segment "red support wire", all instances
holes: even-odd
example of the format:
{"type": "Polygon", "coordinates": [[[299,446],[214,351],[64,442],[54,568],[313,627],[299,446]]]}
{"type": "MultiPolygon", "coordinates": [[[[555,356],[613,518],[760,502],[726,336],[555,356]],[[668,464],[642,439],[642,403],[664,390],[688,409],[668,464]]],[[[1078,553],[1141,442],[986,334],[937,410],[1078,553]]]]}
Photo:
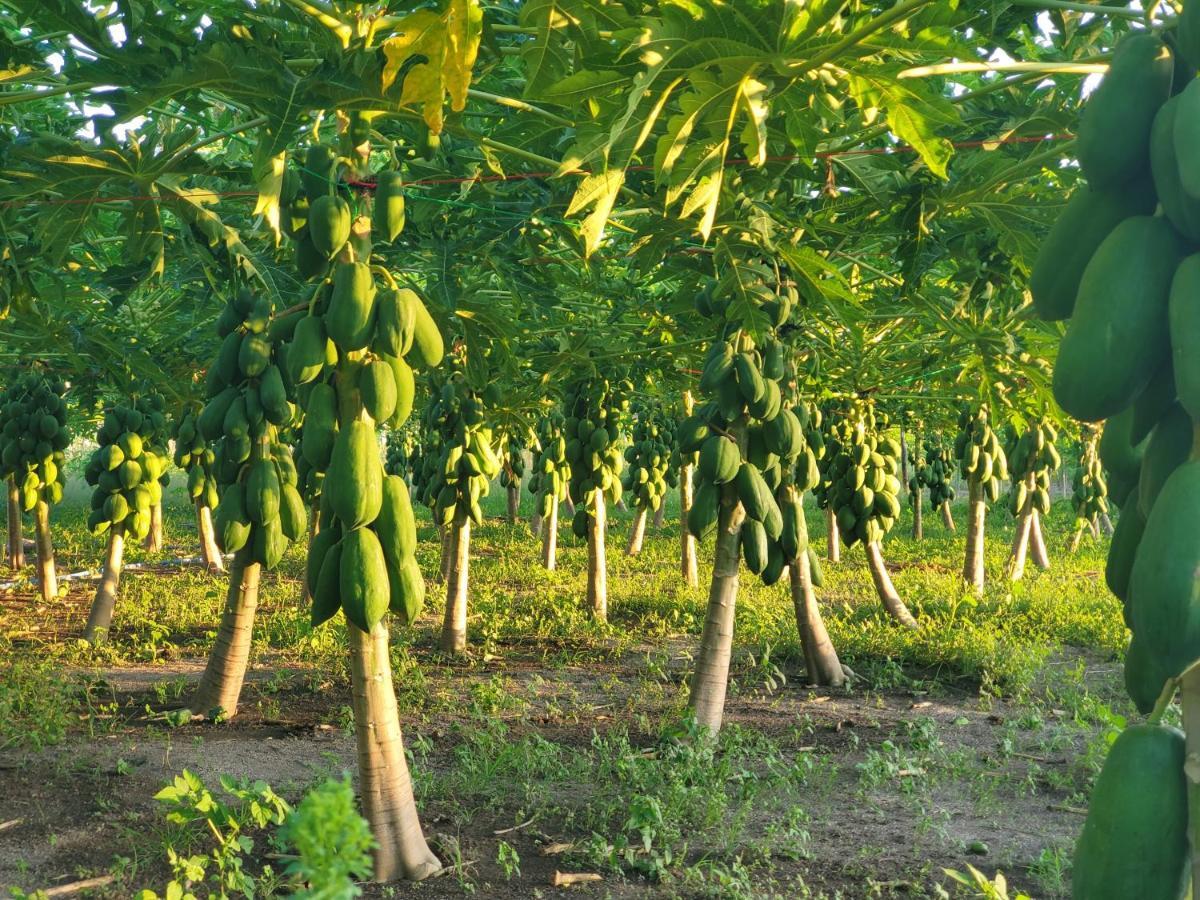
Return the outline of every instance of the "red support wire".
{"type": "MultiPolygon", "coordinates": [[[[831,161],[836,158],[860,156],[913,154],[919,151],[910,145],[898,145],[894,147],[868,148],[816,152],[806,155],[783,155],[766,157],[763,163],[778,162],[796,162],[808,159],[820,159],[831,161]]],[[[435,186],[440,185],[547,179],[557,176],[557,172],[516,172],[518,173],[420,179],[405,182],[403,187],[435,186]]],[[[20,200],[0,201],[0,208],[45,205],[83,205],[95,203],[130,202],[155,200],[162,202],[173,198],[149,195],[96,198],[68,198],[25,201],[20,200]]],[[[997,139],[986,139],[952,142],[954,149],[975,149],[1008,144],[1035,143],[1073,139],[1075,135],[1065,133],[1036,136],[1013,136],[997,139]]],[[[201,191],[199,195],[219,198],[258,197],[258,191],[201,191]]],[[[730,158],[725,161],[725,167],[751,165],[755,162],[747,158],[730,158]]],[[[349,187],[373,190],[377,183],[369,181],[347,181],[349,187]]],[[[625,171],[653,171],[652,164],[627,166],[625,171]]],[[[593,174],[585,170],[573,170],[562,175],[579,176],[593,174]]]]}

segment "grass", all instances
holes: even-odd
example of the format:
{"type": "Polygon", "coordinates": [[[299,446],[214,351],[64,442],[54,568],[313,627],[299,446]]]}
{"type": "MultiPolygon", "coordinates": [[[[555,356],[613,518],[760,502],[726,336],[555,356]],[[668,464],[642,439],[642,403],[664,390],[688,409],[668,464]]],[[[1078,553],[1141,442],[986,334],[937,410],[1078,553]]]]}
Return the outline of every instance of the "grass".
{"type": "MultiPolygon", "coordinates": [[[[987,590],[981,598],[963,592],[960,575],[963,533],[948,534],[931,514],[921,543],[910,538],[907,512],[883,547],[897,588],[922,625],[916,632],[893,626],[875,596],[860,549],[846,550],[817,594],[842,661],[860,676],[844,694],[806,691],[792,605],[784,584],[769,588],[744,574],[739,595],[730,706],[742,710],[714,744],[696,739],[683,715],[687,675],[703,622],[711,544],[701,547],[701,587],[679,583],[677,532],[651,530],[641,556],[623,554],[630,513],[615,511],[609,530],[609,623],[596,624],[583,606],[587,546],[562,528],[558,570],[545,572],[527,525],[502,522],[504,496],[497,490],[487,501],[488,522],[472,535],[468,660],[448,660],[435,651],[443,595],[431,580],[426,611],[412,629],[393,631],[392,660],[419,797],[445,827],[467,830],[480,814],[502,826],[532,821],[549,833],[572,835],[562,864],[659,885],[687,896],[826,896],[801,867],[830,854],[819,820],[852,799],[859,814],[907,821],[914,845],[960,854],[990,854],[994,864],[1024,872],[1023,886],[1039,896],[1061,896],[1069,879],[1070,834],[1053,834],[1033,850],[1006,855],[1005,825],[1012,803],[1050,797],[1063,806],[1081,806],[1114,729],[1133,713],[1119,686],[1125,638],[1119,606],[1103,586],[1104,547],[1089,542],[1069,557],[1070,510],[1058,504],[1045,524],[1054,566],[1013,585],[1004,578],[1013,520],[999,503],[988,518],[987,590]],[[821,713],[821,701],[853,698],[857,720],[847,726],[821,713]],[[987,837],[964,835],[946,799],[971,808],[970,819],[987,837]]],[[[103,679],[113,666],[164,672],[135,703],[155,710],[184,702],[187,684],[167,666],[204,657],[213,639],[228,582],[189,565],[125,574],[109,644],[95,649],[77,640],[93,582],[77,583],[68,598],[43,609],[25,592],[20,603],[0,602],[0,652],[13,663],[0,671],[0,748],[37,750],[75,736],[85,742],[128,732],[135,711],[103,679]]],[[[346,635],[340,619],[314,631],[298,599],[303,548],[292,546],[277,572],[264,577],[255,634],[255,665],[275,673],[247,687],[247,710],[262,720],[280,719],[299,701],[318,705],[325,721],[346,731],[346,635]]],[[[66,572],[97,567],[103,547],[84,530],[87,495],[74,489],[53,515],[60,568],[66,572]]],[[[196,554],[192,512],[175,484],[167,493],[165,550],[156,556],[131,546],[126,561],[153,563],[196,554]]],[[[537,849],[510,836],[492,843],[485,862],[497,883],[526,879],[537,849]]],[[[874,845],[865,837],[838,857],[838,872],[884,896],[895,886],[872,864],[874,845]]],[[[427,515],[421,521],[419,560],[428,579],[438,570],[438,545],[427,515]]],[[[935,866],[910,865],[911,888],[946,883],[935,866]]],[[[824,549],[824,515],[810,508],[812,541],[824,549]]],[[[481,879],[466,862],[457,872],[464,886],[481,879]]]]}

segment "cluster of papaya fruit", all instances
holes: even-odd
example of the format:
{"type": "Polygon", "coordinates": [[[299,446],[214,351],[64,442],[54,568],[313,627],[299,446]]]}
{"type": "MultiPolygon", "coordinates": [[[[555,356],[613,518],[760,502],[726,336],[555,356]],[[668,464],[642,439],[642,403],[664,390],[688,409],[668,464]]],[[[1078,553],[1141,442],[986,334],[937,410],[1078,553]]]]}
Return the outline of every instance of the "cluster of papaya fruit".
{"type": "Polygon", "coordinates": [[[525,473],[525,465],[526,439],[518,431],[513,431],[508,434],[504,444],[504,452],[500,477],[500,485],[506,490],[513,487],[519,489],[524,479],[525,473]]]}
{"type": "Polygon", "coordinates": [[[324,277],[329,273],[330,263],[348,242],[353,244],[356,256],[364,260],[370,256],[372,239],[392,242],[401,232],[405,224],[405,210],[402,175],[396,169],[376,172],[372,215],[355,217],[351,205],[350,187],[339,176],[342,161],[336,148],[327,144],[315,143],[308,147],[300,168],[288,168],[280,190],[281,227],[294,241],[296,268],[304,279],[324,277]]]}
{"type": "Polygon", "coordinates": [[[958,461],[961,473],[970,485],[975,485],[980,492],[980,498],[991,504],[999,498],[1003,481],[1008,479],[1007,460],[999,438],[991,424],[990,415],[986,404],[982,404],[973,411],[965,405],[961,410],[958,421],[959,431],[954,443],[954,456],[958,461]]]}
{"type": "Polygon", "coordinates": [[[624,458],[627,464],[621,478],[623,492],[631,495],[637,507],[652,510],[658,510],[664,499],[669,486],[667,481],[670,468],[672,430],[666,426],[667,418],[660,409],[646,406],[636,411],[631,444],[624,450],[624,458]]]}
{"type": "Polygon", "coordinates": [[[860,400],[852,403],[844,415],[831,425],[826,443],[825,468],[822,473],[822,486],[827,504],[833,509],[837,528],[848,547],[860,541],[867,545],[878,543],[894,526],[900,512],[899,494],[901,488],[898,474],[900,448],[896,440],[882,433],[887,427],[886,417],[875,410],[873,403],[860,400]]]}
{"type": "Polygon", "coordinates": [[[1050,421],[1044,417],[1033,423],[1017,437],[1014,430],[1010,435],[1011,443],[1005,455],[1008,471],[1012,480],[1012,489],[1010,493],[1010,510],[1013,516],[1018,516],[1026,507],[1027,502],[1042,515],[1048,515],[1051,507],[1050,488],[1051,474],[1061,466],[1061,458],[1057,449],[1058,431],[1050,421]]]}
{"type": "Polygon", "coordinates": [[[416,435],[415,420],[410,419],[402,428],[390,430],[387,435],[385,460],[384,464],[386,473],[408,479],[412,469],[412,462],[416,457],[417,433],[416,435]]]}
{"type": "Polygon", "coordinates": [[[65,452],[72,439],[67,427],[66,384],[35,372],[27,372],[14,381],[0,396],[0,478],[13,478],[20,492],[22,509],[27,512],[32,511],[40,499],[55,505],[61,500],[65,483],[65,452]]]}
{"type": "MultiPolygon", "coordinates": [[[[1052,374],[1054,396],[1064,410],[1084,422],[1106,421],[1099,451],[1121,514],[1109,551],[1105,580],[1120,599],[1133,635],[1126,657],[1125,686],[1143,713],[1174,692],[1176,680],[1200,658],[1200,608],[1195,604],[1200,557],[1200,460],[1193,458],[1193,423],[1200,419],[1200,258],[1200,172],[1195,151],[1200,122],[1200,2],[1187,0],[1180,15],[1163,30],[1132,31],[1116,45],[1107,73],[1089,99],[1076,132],[1075,153],[1087,184],[1076,189],[1043,245],[1030,279],[1035,305],[1044,319],[1069,319],[1052,374]]],[[[1185,896],[1188,881],[1187,790],[1183,735],[1161,724],[1127,727],[1113,745],[1092,797],[1073,865],[1075,897],[1185,896]]]]}
{"type": "Polygon", "coordinates": [[[717,321],[722,336],[710,346],[699,380],[699,389],[712,397],[679,426],[680,453],[700,453],[693,478],[694,496],[687,522],[688,530],[699,540],[714,532],[718,524],[723,495],[731,489],[747,515],[740,529],[741,552],[749,570],[760,575],[767,571],[784,528],[784,517],[776,498],[787,468],[805,455],[806,441],[800,418],[784,405],[782,383],[787,371],[786,350],[773,331],[785,321],[795,298],[792,287],[774,291],[765,282],[752,284],[756,309],[767,317],[768,328],[758,341],[730,318],[732,286],[718,281],[705,286],[696,301],[698,310],[717,321]]]}
{"type": "Polygon", "coordinates": [[[1098,453],[1098,433],[1093,427],[1083,437],[1079,464],[1073,478],[1072,505],[1076,520],[1074,525],[1078,529],[1108,513],[1108,489],[1103,466],[1098,453]]]}
{"type": "Polygon", "coordinates": [[[307,530],[307,507],[298,489],[298,474],[289,449],[281,434],[297,417],[291,397],[294,389],[287,374],[286,350],[271,328],[273,307],[269,297],[259,295],[242,285],[230,297],[217,322],[222,343],[208,377],[209,400],[196,419],[197,430],[212,448],[214,470],[220,494],[214,519],[215,535],[222,552],[235,553],[249,547],[248,559],[271,570],[280,562],[290,542],[300,540],[307,530]]]}
{"type": "Polygon", "coordinates": [[[85,481],[94,488],[87,525],[93,535],[100,536],[115,528],[123,528],[126,537],[141,541],[148,534],[151,522],[151,506],[161,502],[162,486],[160,479],[167,469],[167,456],[152,449],[151,443],[156,431],[152,415],[162,416],[161,408],[156,410],[148,398],[140,398],[132,404],[114,404],[106,409],[96,437],[98,446],[85,466],[85,481]]]}
{"type": "Polygon", "coordinates": [[[568,491],[577,508],[571,524],[573,533],[578,538],[586,537],[592,513],[596,508],[597,493],[603,493],[610,503],[619,503],[623,493],[621,478],[623,457],[620,445],[622,416],[629,410],[628,394],[632,392],[632,384],[624,379],[615,384],[605,377],[594,376],[574,381],[564,395],[564,435],[566,439],[565,457],[569,467],[568,491]]]}
{"type": "Polygon", "coordinates": [[[432,510],[434,522],[446,527],[462,516],[479,526],[483,523],[482,499],[488,495],[491,481],[500,474],[504,465],[493,449],[493,432],[484,423],[484,396],[469,385],[460,367],[456,367],[439,386],[435,385],[432,398],[425,410],[422,422],[422,432],[425,436],[420,475],[416,479],[420,501],[432,510]]]}
{"type": "Polygon", "coordinates": [[[782,526],[778,539],[767,539],[765,563],[760,564],[759,547],[750,555],[743,536],[743,549],[748,569],[761,577],[767,586],[776,584],[789,566],[803,554],[808,556],[810,576],[819,587],[822,580],[820,563],[809,543],[803,507],[803,494],[817,487],[821,481],[819,462],[824,455],[824,438],[821,430],[822,414],[816,407],[798,397],[785,396],[783,412],[795,416],[801,426],[801,441],[797,451],[782,459],[781,477],[774,491],[775,501],[782,514],[782,526]]]}
{"type": "Polygon", "coordinates": [[[184,408],[171,430],[175,446],[173,460],[175,465],[186,472],[189,497],[195,502],[199,502],[210,509],[215,509],[219,501],[219,487],[215,471],[216,456],[199,428],[198,420],[199,409],[191,404],[184,408]]]}
{"type": "Polygon", "coordinates": [[[540,448],[528,486],[529,491],[535,498],[542,516],[549,517],[554,504],[567,499],[571,468],[566,456],[565,420],[560,411],[554,410],[542,418],[538,425],[537,440],[540,448]]]}
{"type": "Polygon", "coordinates": [[[910,492],[915,496],[921,487],[927,488],[931,507],[937,511],[944,503],[953,502],[957,493],[951,482],[954,466],[953,456],[950,451],[938,437],[925,439],[923,463],[915,468],[914,474],[910,479],[910,492]]]}

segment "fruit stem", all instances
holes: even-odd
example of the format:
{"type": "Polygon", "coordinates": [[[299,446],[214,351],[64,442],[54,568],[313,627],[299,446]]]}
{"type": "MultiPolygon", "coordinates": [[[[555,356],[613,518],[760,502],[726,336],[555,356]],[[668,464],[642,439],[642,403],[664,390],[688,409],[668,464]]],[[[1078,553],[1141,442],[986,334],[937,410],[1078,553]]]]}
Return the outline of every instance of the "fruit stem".
{"type": "Polygon", "coordinates": [[[1200,666],[1194,666],[1181,676],[1181,692],[1183,723],[1186,736],[1186,754],[1184,767],[1188,792],[1188,833],[1191,850],[1192,886],[1200,885],[1200,666]]]}

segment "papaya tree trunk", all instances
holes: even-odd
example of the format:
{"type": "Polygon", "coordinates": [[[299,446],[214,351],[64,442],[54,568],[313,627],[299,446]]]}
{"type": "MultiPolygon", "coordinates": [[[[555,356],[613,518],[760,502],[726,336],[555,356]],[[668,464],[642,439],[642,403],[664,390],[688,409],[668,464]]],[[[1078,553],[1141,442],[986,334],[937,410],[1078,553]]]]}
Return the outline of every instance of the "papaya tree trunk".
{"type": "Polygon", "coordinates": [[[826,508],[825,513],[827,529],[827,560],[832,563],[840,563],[841,547],[840,536],[833,507],[831,505],[826,508]]]}
{"type": "MultiPolygon", "coordinates": [[[[311,506],[309,513],[307,542],[305,556],[306,561],[311,551],[313,541],[320,534],[319,511],[319,502],[314,502],[311,506]]],[[[307,582],[307,577],[301,577],[301,605],[303,609],[308,609],[311,605],[312,596],[310,588],[307,582]]]]}
{"type": "Polygon", "coordinates": [[[1018,581],[1022,579],[1026,565],[1032,522],[1032,510],[1027,508],[1020,513],[1017,521],[1009,563],[1009,577],[1011,581],[1018,581]]]}
{"type": "Polygon", "coordinates": [[[542,563],[545,569],[552,571],[556,569],[559,502],[556,498],[552,503],[549,515],[542,523],[542,563]]]}
{"type": "Polygon", "coordinates": [[[1104,533],[1110,536],[1114,533],[1114,527],[1110,517],[1107,513],[1102,513],[1100,517],[1100,526],[1104,533]]]}
{"type": "Polygon", "coordinates": [[[680,523],[681,545],[681,574],[688,587],[696,587],[699,581],[697,551],[697,543],[687,526],[687,518],[693,503],[692,464],[686,464],[681,467],[680,482],[680,523]]]}
{"type": "Polygon", "coordinates": [[[664,527],[665,523],[666,502],[665,497],[660,499],[659,505],[655,512],[653,523],[653,527],[660,530],[664,527]]]}
{"type": "Polygon", "coordinates": [[[151,505],[150,510],[150,522],[149,529],[143,544],[144,549],[149,552],[161,552],[163,545],[163,522],[161,502],[151,505]]]}
{"type": "Polygon", "coordinates": [[[1047,571],[1050,567],[1050,562],[1041,526],[1041,518],[1038,509],[1033,509],[1031,519],[1031,553],[1034,563],[1040,568],[1047,571]]]}
{"type": "Polygon", "coordinates": [[[574,517],[576,509],[573,499],[569,495],[563,499],[569,516],[574,517]]]}
{"type": "Polygon", "coordinates": [[[467,605],[469,578],[469,556],[471,521],[466,513],[457,510],[453,524],[448,531],[450,536],[449,549],[449,566],[446,582],[447,590],[446,605],[440,643],[441,649],[447,653],[462,654],[466,652],[467,605]]]}
{"type": "Polygon", "coordinates": [[[25,568],[25,560],[20,490],[17,485],[14,477],[10,476],[7,481],[7,495],[8,501],[7,512],[7,558],[9,567],[15,571],[25,568]]]}
{"type": "Polygon", "coordinates": [[[865,545],[869,569],[877,592],[886,609],[895,620],[906,627],[917,629],[917,622],[899,596],[886,569],[879,542],[865,545]]]}
{"type": "Polygon", "coordinates": [[[35,535],[40,595],[43,601],[49,601],[57,597],[58,587],[54,552],[49,517],[49,503],[39,495],[35,508],[35,535]]]}
{"type": "Polygon", "coordinates": [[[202,561],[206,568],[221,573],[225,572],[225,568],[223,556],[216,542],[212,511],[202,500],[197,500],[197,509],[198,532],[200,540],[202,561]]]}
{"type": "Polygon", "coordinates": [[[1076,528],[1069,544],[1069,553],[1076,554],[1080,546],[1083,535],[1088,526],[1085,524],[1076,528]]]}
{"type": "MultiPolygon", "coordinates": [[[[811,579],[810,564],[807,550],[802,550],[794,560],[788,561],[790,587],[801,645],[804,653],[809,682],[816,685],[841,686],[846,679],[835,648],[828,635],[815,595],[811,579]]],[[[800,546],[807,547],[807,527],[803,515],[799,515],[797,524],[800,532],[800,546]]]]}
{"type": "Polygon", "coordinates": [[[923,492],[918,490],[913,498],[913,517],[912,536],[914,540],[923,540],[923,492]]]}
{"type": "Polygon", "coordinates": [[[347,624],[360,789],[365,816],[377,842],[374,859],[374,878],[378,883],[404,879],[419,881],[441,870],[441,864],[426,843],[419,819],[405,753],[389,657],[389,632],[382,620],[368,633],[347,624]]]}
{"type": "Polygon", "coordinates": [[[956,528],[950,503],[947,499],[941,505],[941,514],[943,523],[946,529],[952,533],[956,532],[956,528]]]}
{"type": "Polygon", "coordinates": [[[715,734],[721,727],[731,659],[740,563],[740,534],[745,512],[731,483],[722,486],[716,541],[714,564],[701,640],[691,681],[688,705],[698,724],[715,734]]]}
{"type": "Polygon", "coordinates": [[[909,483],[909,460],[908,445],[905,431],[901,427],[899,436],[900,438],[900,473],[902,489],[907,487],[909,483]]]}
{"type": "Polygon", "coordinates": [[[216,639],[205,669],[190,705],[192,711],[206,716],[218,709],[225,719],[233,718],[236,713],[251,651],[253,626],[258,597],[261,572],[261,564],[252,560],[252,549],[248,545],[236,553],[232,563],[226,600],[216,639]]]}
{"type": "Polygon", "coordinates": [[[964,565],[962,577],[965,583],[973,589],[976,594],[983,594],[985,579],[984,539],[985,535],[986,505],[983,495],[983,484],[976,480],[970,480],[968,484],[968,521],[964,565]]]}
{"type": "Polygon", "coordinates": [[[515,485],[510,485],[507,489],[507,509],[508,523],[513,526],[517,523],[519,515],[520,499],[520,484],[515,485]]]}
{"type": "Polygon", "coordinates": [[[453,549],[452,548],[452,537],[453,529],[451,525],[439,528],[441,548],[440,566],[438,580],[441,584],[447,582],[449,577],[452,560],[453,549]]]}
{"type": "Polygon", "coordinates": [[[597,490],[595,494],[595,507],[588,519],[587,544],[588,548],[587,597],[588,605],[597,621],[607,622],[607,583],[605,534],[606,530],[606,501],[603,491],[597,490]]]}
{"type": "Polygon", "coordinates": [[[110,628],[117,596],[122,565],[124,545],[124,525],[115,525],[110,528],[105,561],[101,577],[91,608],[84,636],[89,643],[97,644],[106,639],[110,628]]]}
{"type": "Polygon", "coordinates": [[[536,538],[542,537],[544,523],[544,519],[540,510],[540,498],[538,498],[534,505],[538,507],[533,513],[530,522],[531,533],[536,538]]]}
{"type": "Polygon", "coordinates": [[[647,507],[639,505],[636,510],[631,529],[627,547],[627,555],[636,556],[641,552],[644,541],[648,511],[647,507]]]}
{"type": "Polygon", "coordinates": [[[1100,536],[1100,528],[1099,523],[1096,517],[1094,517],[1087,522],[1087,527],[1094,539],[1099,540],[1100,536]]]}

